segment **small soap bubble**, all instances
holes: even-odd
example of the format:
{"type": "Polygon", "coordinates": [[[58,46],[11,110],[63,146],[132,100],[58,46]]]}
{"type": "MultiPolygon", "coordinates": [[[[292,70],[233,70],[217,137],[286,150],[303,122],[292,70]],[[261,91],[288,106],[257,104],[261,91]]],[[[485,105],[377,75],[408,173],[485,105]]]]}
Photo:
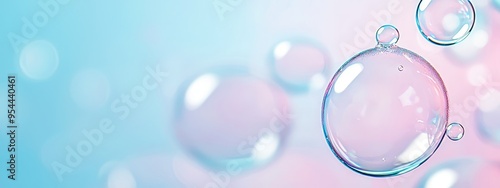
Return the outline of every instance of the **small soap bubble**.
{"type": "Polygon", "coordinates": [[[394,26],[390,25],[384,25],[378,29],[376,35],[376,39],[378,44],[384,47],[389,47],[397,43],[399,39],[399,31],[394,26]]]}
{"type": "Polygon", "coordinates": [[[459,123],[452,123],[447,127],[446,132],[446,134],[449,139],[453,141],[457,141],[461,139],[464,135],[464,130],[463,126],[459,123]]]}
{"type": "Polygon", "coordinates": [[[416,18],[417,25],[422,35],[429,41],[438,45],[452,45],[460,42],[466,38],[470,34],[475,22],[475,11],[472,3],[468,0],[422,0],[417,7],[416,18]]]}

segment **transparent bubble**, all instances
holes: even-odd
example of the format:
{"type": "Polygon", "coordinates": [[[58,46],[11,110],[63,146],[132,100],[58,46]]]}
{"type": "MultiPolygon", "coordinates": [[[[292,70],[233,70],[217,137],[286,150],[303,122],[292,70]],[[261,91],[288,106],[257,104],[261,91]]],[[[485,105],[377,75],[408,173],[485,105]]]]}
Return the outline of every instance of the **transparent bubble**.
{"type": "Polygon", "coordinates": [[[453,141],[457,141],[461,139],[464,135],[464,131],[465,133],[463,126],[459,123],[451,123],[446,129],[446,134],[449,139],[453,141]]]}
{"type": "Polygon", "coordinates": [[[399,71],[403,71],[404,70],[404,66],[402,65],[401,64],[398,68],[399,71]]]}
{"type": "Polygon", "coordinates": [[[389,47],[396,44],[398,42],[399,38],[399,31],[394,26],[390,25],[384,25],[377,30],[376,37],[377,43],[383,47],[389,47]]]}
{"type": "Polygon", "coordinates": [[[437,72],[425,59],[410,51],[395,45],[388,47],[379,46],[363,51],[346,62],[337,72],[332,79],[326,91],[323,103],[322,116],[324,133],[333,152],[345,165],[359,173],[372,176],[387,176],[398,175],[409,171],[417,167],[427,160],[439,146],[445,134],[448,116],[448,100],[446,90],[442,80],[437,72]]]}
{"type": "Polygon", "coordinates": [[[59,58],[58,53],[55,47],[49,42],[45,40],[35,40],[26,45],[22,50],[20,54],[20,67],[24,74],[31,79],[40,80],[46,79],[50,77],[55,72],[58,67],[59,63],[59,58]]]}
{"type": "Polygon", "coordinates": [[[476,159],[468,159],[457,159],[440,164],[433,168],[422,178],[418,184],[418,188],[459,188],[482,187],[496,187],[500,182],[498,178],[500,175],[500,165],[497,163],[476,159]]]}
{"type": "Polygon", "coordinates": [[[422,35],[430,42],[440,45],[452,45],[462,41],[468,36],[474,26],[475,18],[475,11],[472,3],[468,0],[422,0],[417,7],[416,20],[417,18],[417,25],[422,35]]]}
{"type": "Polygon", "coordinates": [[[493,143],[500,144],[500,91],[492,88],[486,88],[480,92],[486,92],[483,98],[480,102],[480,105],[477,112],[476,119],[478,129],[483,138],[492,142],[493,143]]]}
{"type": "Polygon", "coordinates": [[[312,89],[323,89],[327,81],[326,75],[331,65],[330,60],[325,51],[321,46],[313,42],[309,42],[308,40],[300,40],[289,40],[283,41],[274,46],[271,56],[271,68],[273,71],[273,75],[280,85],[289,90],[295,92],[301,92],[308,91],[312,89]]]}
{"type": "Polygon", "coordinates": [[[291,124],[288,99],[285,93],[279,88],[259,78],[252,76],[246,71],[237,69],[224,68],[206,72],[187,82],[179,92],[179,96],[175,118],[175,127],[180,144],[199,161],[209,167],[216,169],[223,169],[228,166],[236,166],[242,169],[254,167],[265,163],[274,158],[286,140],[291,124]]]}

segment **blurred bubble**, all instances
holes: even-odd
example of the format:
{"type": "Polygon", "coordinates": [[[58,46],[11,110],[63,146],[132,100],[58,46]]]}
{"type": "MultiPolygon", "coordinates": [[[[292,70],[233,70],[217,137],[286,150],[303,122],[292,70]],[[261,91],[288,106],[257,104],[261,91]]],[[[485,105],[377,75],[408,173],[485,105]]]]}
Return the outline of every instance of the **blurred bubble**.
{"type": "Polygon", "coordinates": [[[337,158],[350,168],[362,174],[373,176],[388,176],[399,175],[417,167],[427,160],[435,151],[441,142],[446,130],[448,115],[448,100],[446,90],[442,79],[432,66],[425,59],[410,51],[393,44],[389,46],[379,45],[375,48],[369,49],[358,54],[344,64],[333,77],[326,91],[323,104],[322,115],[324,133],[331,148],[337,158]]]}
{"type": "Polygon", "coordinates": [[[159,154],[147,154],[119,161],[110,161],[102,165],[99,171],[99,177],[104,179],[102,183],[107,185],[108,188],[122,188],[145,187],[181,187],[178,179],[176,179],[173,169],[172,162],[173,161],[171,155],[161,153],[159,154]]]}
{"type": "Polygon", "coordinates": [[[49,42],[45,40],[35,40],[26,45],[22,50],[20,54],[20,67],[24,74],[28,77],[32,79],[41,80],[49,78],[55,72],[58,67],[59,63],[59,58],[58,53],[55,47],[49,42]]]}
{"type": "Polygon", "coordinates": [[[274,46],[271,57],[271,68],[273,71],[273,75],[280,84],[285,88],[295,92],[302,92],[314,89],[322,89],[326,83],[326,75],[330,67],[330,60],[323,48],[313,42],[309,42],[306,40],[285,40],[274,46]]]}
{"type": "Polygon", "coordinates": [[[500,0],[492,0],[493,5],[498,9],[496,10],[500,10],[500,0]]]}
{"type": "Polygon", "coordinates": [[[468,0],[423,0],[418,4],[416,17],[417,21],[417,25],[422,35],[430,42],[440,45],[452,45],[462,41],[468,36],[474,26],[475,18],[475,11],[472,3],[468,0]]]}
{"type": "Polygon", "coordinates": [[[461,139],[463,139],[462,138],[464,134],[464,130],[463,126],[459,123],[451,123],[451,124],[447,126],[446,130],[446,134],[449,139],[453,141],[457,141],[461,139]]]}
{"type": "MultiPolygon", "coordinates": [[[[265,187],[284,188],[299,188],[312,187],[316,188],[339,187],[346,187],[346,185],[342,185],[342,178],[348,180],[345,175],[341,177],[339,176],[338,169],[331,168],[331,165],[326,165],[325,162],[329,157],[313,150],[307,150],[305,151],[294,151],[285,153],[281,158],[269,166],[264,170],[255,172],[234,180],[231,183],[228,187],[249,188],[265,187]]],[[[363,180],[349,183],[350,187],[360,187],[360,183],[362,184],[363,180]]]]}
{"type": "Polygon", "coordinates": [[[107,76],[103,73],[97,70],[90,69],[88,70],[83,70],[77,73],[73,78],[71,82],[70,89],[71,97],[80,108],[87,110],[95,110],[103,107],[106,103],[109,97],[110,93],[110,85],[107,76]]]}
{"type": "Polygon", "coordinates": [[[474,86],[481,86],[485,84],[491,76],[488,69],[483,65],[479,64],[475,65],[474,65],[467,69],[467,79],[470,84],[474,86]]]}
{"type": "Polygon", "coordinates": [[[173,158],[172,162],[172,166],[175,177],[185,186],[182,187],[207,187],[206,184],[212,183],[213,179],[209,176],[211,175],[209,171],[201,166],[197,162],[192,160],[193,159],[183,154],[176,154],[173,158]]]}
{"type": "Polygon", "coordinates": [[[477,126],[482,136],[493,143],[500,144],[500,93],[498,90],[491,88],[486,88],[487,93],[480,102],[476,117],[477,119],[477,126]]]}
{"type": "Polygon", "coordinates": [[[118,168],[114,168],[108,176],[107,184],[107,188],[134,188],[136,187],[136,183],[133,174],[127,168],[123,167],[116,167],[118,168]]]}
{"type": "Polygon", "coordinates": [[[446,49],[450,53],[450,57],[454,58],[459,61],[461,61],[466,63],[470,62],[474,62],[473,60],[483,51],[484,47],[488,44],[490,37],[491,29],[489,23],[489,19],[484,12],[478,12],[477,14],[476,23],[474,29],[471,33],[469,37],[468,37],[463,41],[451,47],[446,49]]]}
{"type": "Polygon", "coordinates": [[[215,169],[223,169],[229,166],[236,166],[242,169],[253,167],[265,163],[274,157],[283,145],[290,129],[290,114],[289,105],[286,94],[279,88],[265,81],[250,75],[247,71],[239,69],[223,68],[205,72],[186,82],[185,87],[179,90],[176,111],[175,128],[180,144],[201,163],[215,169]]]}
{"type": "Polygon", "coordinates": [[[418,185],[419,188],[452,188],[487,187],[496,187],[500,181],[497,177],[500,177],[500,164],[477,159],[456,159],[451,161],[440,164],[431,169],[420,181],[418,185]]]}

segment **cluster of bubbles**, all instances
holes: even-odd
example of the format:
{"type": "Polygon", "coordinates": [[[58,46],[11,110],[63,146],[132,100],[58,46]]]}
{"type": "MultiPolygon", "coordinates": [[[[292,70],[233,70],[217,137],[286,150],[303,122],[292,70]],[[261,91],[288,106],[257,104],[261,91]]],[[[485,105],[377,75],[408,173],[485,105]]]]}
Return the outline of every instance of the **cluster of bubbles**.
{"type": "MultiPolygon", "coordinates": [[[[336,157],[354,171],[371,176],[394,176],[413,170],[423,163],[435,152],[445,136],[454,141],[460,140],[464,134],[464,127],[459,123],[448,124],[448,99],[445,86],[439,74],[424,58],[409,50],[398,47],[399,31],[391,25],[384,25],[376,33],[377,46],[362,52],[347,61],[333,77],[325,93],[322,110],[323,130],[328,143],[336,157]]],[[[224,68],[204,72],[185,82],[179,92],[175,113],[175,132],[181,145],[200,162],[213,169],[221,169],[231,165],[247,169],[265,164],[274,158],[285,143],[291,128],[290,105],[287,95],[281,88],[242,69],[224,68]]],[[[331,61],[323,48],[314,43],[292,40],[286,40],[276,44],[272,49],[270,64],[276,82],[286,89],[294,92],[322,88],[325,84],[331,61]]],[[[476,13],[470,0],[422,0],[417,7],[416,20],[419,31],[429,41],[438,45],[454,45],[467,38],[475,24],[476,13]]],[[[27,44],[21,52],[19,61],[22,72],[29,78],[42,81],[52,76],[58,68],[59,58],[56,48],[48,41],[38,40],[27,44]]],[[[93,109],[106,102],[109,94],[109,84],[105,75],[94,72],[84,72],[73,78],[72,96],[85,108],[93,109]],[[95,86],[95,90],[105,90],[104,94],[98,96],[79,90],[80,85],[95,86]]],[[[498,123],[492,115],[495,111],[481,113],[479,120],[486,132],[493,132],[493,139],[500,140],[498,126],[490,126],[498,123]]],[[[119,177],[131,178],[131,174],[126,168],[117,168],[109,177],[108,187],[123,187],[124,182],[114,181],[119,177]]],[[[125,187],[135,187],[136,182],[131,180],[125,187]]]]}
{"type": "Polygon", "coordinates": [[[277,156],[287,139],[292,123],[290,105],[286,91],[290,93],[298,94],[322,88],[326,83],[326,75],[331,67],[331,63],[326,51],[320,44],[308,39],[288,39],[279,42],[272,46],[269,61],[272,79],[276,84],[253,75],[245,67],[221,67],[205,71],[186,81],[179,89],[174,117],[175,131],[180,143],[198,162],[211,169],[224,169],[228,166],[235,166],[242,169],[252,169],[267,163],[277,156]]]}
{"type": "Polygon", "coordinates": [[[372,176],[387,176],[398,175],[409,171],[417,167],[427,160],[437,149],[446,133],[454,140],[458,140],[463,136],[463,131],[458,124],[447,125],[448,119],[448,100],[445,86],[437,71],[422,57],[406,49],[395,46],[399,38],[398,30],[390,25],[384,25],[377,31],[376,38],[378,45],[355,56],[346,62],[333,77],[328,87],[324,98],[322,116],[324,132],[329,145],[334,153],[345,165],[359,173],[372,176]],[[365,133],[359,135],[360,130],[365,133]]]}
{"type": "MultiPolygon", "coordinates": [[[[444,83],[437,71],[424,58],[409,50],[396,46],[399,39],[399,32],[393,25],[386,25],[379,28],[376,33],[377,46],[359,53],[350,59],[336,72],[326,90],[323,102],[322,115],[323,128],[326,139],[332,151],[341,162],[351,169],[364,175],[380,177],[400,175],[416,168],[425,162],[437,149],[445,136],[454,141],[460,140],[464,135],[464,127],[459,123],[448,124],[448,97],[444,83]]],[[[422,0],[417,7],[416,16],[417,25],[422,35],[429,41],[435,44],[445,46],[457,44],[465,39],[471,32],[475,22],[475,9],[469,0],[422,0]]]]}

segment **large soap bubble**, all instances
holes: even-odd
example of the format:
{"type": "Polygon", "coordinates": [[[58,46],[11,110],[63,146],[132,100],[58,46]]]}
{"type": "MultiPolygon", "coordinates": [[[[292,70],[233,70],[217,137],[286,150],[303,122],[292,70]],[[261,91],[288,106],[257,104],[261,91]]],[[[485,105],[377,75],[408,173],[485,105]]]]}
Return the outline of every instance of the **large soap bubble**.
{"type": "MultiPolygon", "coordinates": [[[[376,38],[378,43],[376,47],[362,52],[347,61],[337,72],[332,79],[327,89],[324,97],[322,113],[323,128],[327,141],[337,158],[347,166],[357,172],[372,176],[389,176],[398,175],[409,171],[417,167],[427,160],[437,149],[446,133],[448,114],[448,96],[443,82],[437,71],[422,57],[408,50],[395,45],[399,38],[399,32],[395,27],[387,25],[381,27],[377,32],[376,38]]],[[[449,127],[453,131],[452,135],[458,134],[456,127],[449,127]]]]}

